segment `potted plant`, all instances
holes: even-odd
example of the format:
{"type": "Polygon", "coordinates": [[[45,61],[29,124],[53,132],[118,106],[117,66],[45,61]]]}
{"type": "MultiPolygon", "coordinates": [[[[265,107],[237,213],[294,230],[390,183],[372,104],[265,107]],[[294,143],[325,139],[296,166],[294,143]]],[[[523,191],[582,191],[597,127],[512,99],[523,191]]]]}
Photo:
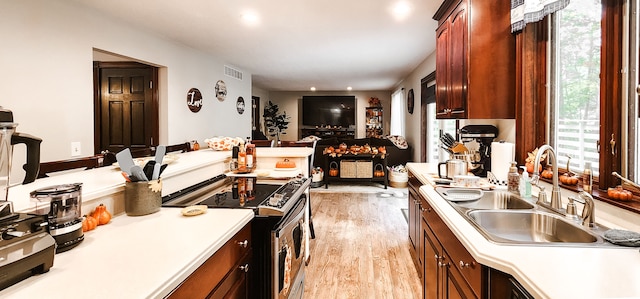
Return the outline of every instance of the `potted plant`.
{"type": "Polygon", "coordinates": [[[290,117],[286,115],[286,112],[280,113],[278,105],[268,101],[267,105],[264,108],[263,116],[267,133],[271,136],[276,138],[277,143],[280,139],[280,134],[287,134],[284,132],[288,127],[290,117]]]}

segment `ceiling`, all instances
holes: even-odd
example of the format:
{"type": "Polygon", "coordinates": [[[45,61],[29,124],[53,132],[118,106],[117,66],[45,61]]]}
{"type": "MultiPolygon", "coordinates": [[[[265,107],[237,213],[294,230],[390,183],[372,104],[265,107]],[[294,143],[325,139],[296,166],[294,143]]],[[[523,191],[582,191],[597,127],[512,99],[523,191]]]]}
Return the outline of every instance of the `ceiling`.
{"type": "Polygon", "coordinates": [[[164,37],[222,58],[230,66],[252,74],[253,85],[271,91],[307,91],[313,86],[319,91],[345,90],[349,85],[355,90],[390,90],[409,74],[429,55],[435,50],[435,31],[437,23],[431,18],[443,0],[271,0],[267,1],[247,0],[134,0],[74,0],[80,4],[94,8],[103,14],[113,16],[140,28],[152,31],[164,37]],[[407,9],[403,19],[392,13],[397,2],[403,2],[407,9]]]}

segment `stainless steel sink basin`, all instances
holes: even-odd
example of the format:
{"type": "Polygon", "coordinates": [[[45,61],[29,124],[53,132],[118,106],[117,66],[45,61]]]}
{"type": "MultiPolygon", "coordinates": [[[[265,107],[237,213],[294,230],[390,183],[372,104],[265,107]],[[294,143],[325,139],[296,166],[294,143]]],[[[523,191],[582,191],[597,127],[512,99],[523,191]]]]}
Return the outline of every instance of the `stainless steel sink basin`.
{"type": "Polygon", "coordinates": [[[533,209],[535,206],[531,203],[512,193],[500,191],[492,191],[490,192],[484,192],[483,196],[479,199],[474,201],[466,201],[452,202],[452,204],[461,208],[469,210],[473,209],[476,210],[495,210],[528,209],[533,209]]]}
{"type": "Polygon", "coordinates": [[[537,210],[530,210],[526,211],[520,210],[473,210],[466,213],[471,221],[487,239],[498,243],[517,244],[553,244],[557,245],[564,244],[566,245],[580,243],[592,244],[599,243],[603,243],[602,239],[597,235],[588,231],[582,227],[564,218],[554,214],[537,210]]]}

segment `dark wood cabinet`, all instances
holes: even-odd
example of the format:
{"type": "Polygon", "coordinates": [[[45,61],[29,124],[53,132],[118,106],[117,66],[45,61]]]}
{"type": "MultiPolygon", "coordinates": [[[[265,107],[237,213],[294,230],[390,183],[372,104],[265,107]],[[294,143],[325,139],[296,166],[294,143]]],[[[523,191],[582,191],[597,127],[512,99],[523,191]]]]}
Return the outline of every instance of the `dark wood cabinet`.
{"type": "Polygon", "coordinates": [[[411,249],[410,251],[413,261],[420,276],[422,275],[422,270],[423,264],[421,251],[422,252],[422,208],[418,189],[422,185],[420,182],[410,170],[408,176],[408,230],[411,249]]]}
{"type": "Polygon", "coordinates": [[[459,0],[445,0],[433,18],[439,23],[436,33],[436,118],[447,118],[502,119],[515,117],[515,38],[510,32],[510,1],[459,0]]]}
{"type": "Polygon", "coordinates": [[[424,198],[421,198],[422,214],[422,223],[421,227],[422,233],[423,289],[424,298],[480,298],[483,290],[483,267],[477,263],[424,198]]]}
{"type": "Polygon", "coordinates": [[[222,246],[217,252],[208,259],[175,289],[166,298],[226,298],[233,299],[250,298],[249,289],[249,281],[250,277],[252,251],[251,240],[251,224],[247,225],[222,246]]]}

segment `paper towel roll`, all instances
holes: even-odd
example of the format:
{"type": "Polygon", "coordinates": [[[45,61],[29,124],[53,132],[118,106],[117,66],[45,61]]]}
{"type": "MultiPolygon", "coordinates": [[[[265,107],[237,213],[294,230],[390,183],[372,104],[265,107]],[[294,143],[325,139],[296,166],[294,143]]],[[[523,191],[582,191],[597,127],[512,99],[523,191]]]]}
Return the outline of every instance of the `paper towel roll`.
{"type": "Polygon", "coordinates": [[[506,142],[492,142],[491,147],[491,172],[499,182],[506,182],[508,178],[508,174],[510,166],[511,166],[510,162],[514,161],[515,157],[515,144],[506,142]]]}

